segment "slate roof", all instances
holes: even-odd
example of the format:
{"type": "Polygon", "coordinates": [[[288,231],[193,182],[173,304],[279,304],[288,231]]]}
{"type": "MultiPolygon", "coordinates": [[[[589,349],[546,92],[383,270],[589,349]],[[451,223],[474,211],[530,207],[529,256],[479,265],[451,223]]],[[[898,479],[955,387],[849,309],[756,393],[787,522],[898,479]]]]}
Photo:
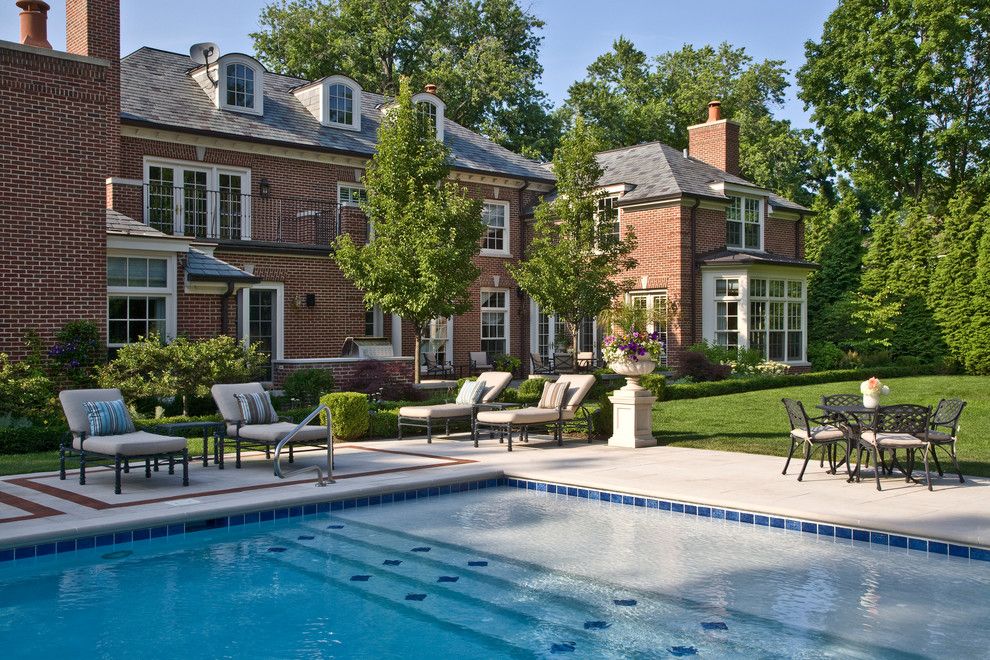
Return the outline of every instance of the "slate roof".
{"type": "MultiPolygon", "coordinates": [[[[693,157],[685,157],[682,151],[660,142],[651,142],[599,153],[597,157],[605,172],[600,182],[604,186],[625,183],[635,187],[620,198],[619,206],[638,202],[685,196],[727,200],[726,196],[712,189],[712,184],[725,183],[758,187],[751,182],[726,172],[693,157]]],[[[769,198],[771,207],[794,211],[809,212],[806,207],[770,193],[769,198]]]]}
{"type": "Polygon", "coordinates": [[[718,250],[700,255],[697,260],[703,265],[745,265],[754,263],[794,267],[810,269],[819,269],[819,264],[778,254],[768,253],[756,253],[727,250],[718,250]]]}
{"type": "Polygon", "coordinates": [[[174,238],[160,231],[131,218],[117,211],[108,208],[106,211],[106,230],[111,233],[143,237],[164,238],[174,238]]]}
{"type": "MultiPolygon", "coordinates": [[[[123,122],[145,124],[219,136],[362,156],[373,155],[381,115],[379,107],[387,101],[385,97],[366,91],[362,92],[361,132],[323,126],[290,91],[308,81],[269,72],[264,73],[264,116],[217,110],[203,88],[187,73],[195,66],[187,55],[144,47],[121,59],[121,117],[123,122]]],[[[551,183],[554,176],[540,164],[502,147],[448,119],[444,125],[445,142],[451,151],[453,169],[501,175],[551,183]]]]}
{"type": "Polygon", "coordinates": [[[252,283],[261,282],[260,278],[254,276],[215,257],[196,249],[190,248],[186,258],[185,271],[188,279],[195,281],[215,281],[252,283]]]}

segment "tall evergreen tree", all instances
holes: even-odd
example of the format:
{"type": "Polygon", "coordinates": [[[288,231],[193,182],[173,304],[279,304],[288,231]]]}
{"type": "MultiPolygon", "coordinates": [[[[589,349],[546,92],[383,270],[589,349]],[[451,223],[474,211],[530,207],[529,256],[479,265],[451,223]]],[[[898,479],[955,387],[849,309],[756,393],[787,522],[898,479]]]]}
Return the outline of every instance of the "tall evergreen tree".
{"type": "Polygon", "coordinates": [[[965,352],[964,365],[967,373],[982,375],[990,375],[990,232],[985,227],[980,241],[973,292],[974,291],[972,307],[973,313],[969,327],[969,344],[965,352]]]}

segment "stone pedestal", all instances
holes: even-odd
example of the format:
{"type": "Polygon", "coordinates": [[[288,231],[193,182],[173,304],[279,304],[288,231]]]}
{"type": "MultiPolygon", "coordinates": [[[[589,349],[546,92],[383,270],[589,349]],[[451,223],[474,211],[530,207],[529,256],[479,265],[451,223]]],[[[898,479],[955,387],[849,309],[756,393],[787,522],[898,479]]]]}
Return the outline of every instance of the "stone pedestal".
{"type": "Polygon", "coordinates": [[[613,406],[613,434],[608,442],[609,446],[633,448],[657,445],[652,433],[652,406],[657,400],[650,391],[643,388],[633,379],[628,379],[633,382],[614,392],[609,398],[613,406]]]}

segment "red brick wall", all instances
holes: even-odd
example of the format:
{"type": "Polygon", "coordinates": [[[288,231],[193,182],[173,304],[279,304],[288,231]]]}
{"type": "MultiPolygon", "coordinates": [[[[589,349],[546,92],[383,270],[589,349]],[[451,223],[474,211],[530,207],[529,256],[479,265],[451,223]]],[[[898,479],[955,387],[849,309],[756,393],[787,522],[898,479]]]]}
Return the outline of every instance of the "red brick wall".
{"type": "Polygon", "coordinates": [[[731,121],[723,120],[716,122],[703,124],[689,127],[689,155],[736,176],[740,176],[739,161],[739,125],[731,121]]]}
{"type": "Polygon", "coordinates": [[[22,333],[37,329],[48,343],[58,328],[71,319],[95,320],[105,336],[106,294],[105,261],[105,182],[115,150],[117,94],[113,84],[113,69],[90,61],[63,58],[43,49],[24,51],[0,47],[0,179],[4,186],[0,207],[0,351],[23,357],[22,333]]]}
{"type": "Polygon", "coordinates": [[[291,373],[303,369],[326,369],[333,372],[335,388],[342,391],[349,389],[354,381],[354,377],[370,363],[381,373],[383,381],[393,383],[413,383],[413,361],[409,360],[360,360],[349,362],[335,362],[296,364],[276,364],[273,379],[273,386],[277,388],[282,386],[286,377],[291,373]]]}

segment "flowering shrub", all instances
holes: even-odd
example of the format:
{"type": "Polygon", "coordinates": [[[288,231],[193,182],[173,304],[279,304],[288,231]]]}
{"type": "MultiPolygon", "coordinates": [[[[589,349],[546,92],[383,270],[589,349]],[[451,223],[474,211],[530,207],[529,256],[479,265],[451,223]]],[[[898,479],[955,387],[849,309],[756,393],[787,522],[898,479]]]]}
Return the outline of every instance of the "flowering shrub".
{"type": "Polygon", "coordinates": [[[644,331],[632,330],[628,332],[622,330],[604,338],[602,354],[604,359],[608,362],[619,362],[627,360],[636,362],[642,359],[660,362],[664,354],[664,347],[658,332],[648,333],[644,331]]]}
{"type": "Polygon", "coordinates": [[[783,375],[789,372],[789,366],[784,363],[773,361],[765,361],[756,366],[755,370],[758,375],[783,375]]]}
{"type": "Polygon", "coordinates": [[[878,378],[874,376],[867,380],[862,382],[860,388],[862,394],[875,397],[891,393],[889,387],[883,384],[878,378]]]}

